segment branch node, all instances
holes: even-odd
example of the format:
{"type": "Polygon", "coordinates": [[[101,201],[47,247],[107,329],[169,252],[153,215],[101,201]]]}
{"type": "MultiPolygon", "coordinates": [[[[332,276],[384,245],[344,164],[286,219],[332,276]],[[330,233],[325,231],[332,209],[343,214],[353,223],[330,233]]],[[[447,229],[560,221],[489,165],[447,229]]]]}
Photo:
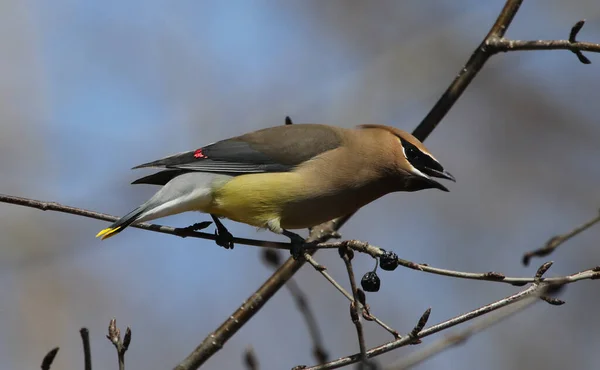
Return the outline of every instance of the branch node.
{"type": "Polygon", "coordinates": [[[122,350],[123,352],[127,351],[131,341],[131,337],[132,333],[130,327],[127,327],[126,330],[122,345],[122,350]]]}
{"type": "Polygon", "coordinates": [[[555,298],[547,296],[540,296],[540,299],[552,305],[559,306],[565,304],[566,302],[562,300],[555,298]]]}
{"type": "Polygon", "coordinates": [[[541,265],[538,269],[535,275],[535,279],[536,281],[540,281],[545,273],[547,272],[552,265],[553,263],[553,261],[549,261],[541,265]]]}
{"type": "Polygon", "coordinates": [[[350,304],[350,313],[352,321],[352,322],[356,324],[358,321],[359,323],[359,318],[358,313],[356,307],[356,302],[354,301],[353,300],[350,304]]]}
{"type": "Polygon", "coordinates": [[[366,296],[363,290],[361,289],[357,289],[357,298],[359,302],[361,305],[366,306],[366,296]]]}
{"type": "Polygon", "coordinates": [[[491,271],[484,274],[483,273],[484,278],[491,280],[500,281],[504,280],[507,277],[503,274],[498,272],[491,271]]]}
{"type": "MultiPolygon", "coordinates": [[[[573,26],[570,32],[569,38],[569,42],[572,44],[576,44],[577,42],[576,38],[579,32],[585,24],[585,20],[580,20],[573,26]]],[[[581,63],[586,64],[591,64],[591,61],[586,57],[585,57],[581,51],[576,49],[572,49],[571,51],[575,54],[581,63]]]]}
{"type": "Polygon", "coordinates": [[[428,320],[431,312],[431,308],[428,308],[422,315],[419,320],[418,322],[409,335],[416,340],[418,340],[417,336],[419,335],[419,334],[423,329],[427,323],[428,320]]]}

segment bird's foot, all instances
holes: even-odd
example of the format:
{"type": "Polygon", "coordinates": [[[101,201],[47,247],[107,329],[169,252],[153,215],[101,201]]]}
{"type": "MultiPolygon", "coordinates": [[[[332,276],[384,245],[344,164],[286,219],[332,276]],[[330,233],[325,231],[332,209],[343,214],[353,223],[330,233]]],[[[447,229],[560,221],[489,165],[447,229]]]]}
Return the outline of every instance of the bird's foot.
{"type": "Polygon", "coordinates": [[[305,250],[304,246],[306,243],[305,239],[299,235],[294,233],[287,230],[283,230],[283,235],[287,236],[290,240],[291,244],[290,251],[292,257],[296,260],[303,256],[305,250]]]}
{"type": "Polygon", "coordinates": [[[233,249],[234,247],[233,236],[226,228],[220,229],[218,227],[216,231],[215,229],[215,234],[216,238],[215,240],[216,244],[227,249],[233,249]]]}
{"type": "Polygon", "coordinates": [[[215,215],[211,215],[215,224],[216,228],[215,233],[215,240],[216,244],[226,249],[233,249],[234,247],[233,236],[215,215]]]}

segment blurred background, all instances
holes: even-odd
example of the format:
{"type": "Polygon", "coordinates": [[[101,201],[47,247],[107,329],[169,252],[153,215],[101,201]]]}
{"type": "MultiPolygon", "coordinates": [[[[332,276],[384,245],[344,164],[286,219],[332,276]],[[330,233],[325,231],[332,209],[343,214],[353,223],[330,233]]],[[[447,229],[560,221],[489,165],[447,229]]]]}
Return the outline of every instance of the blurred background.
{"type": "MultiPolygon", "coordinates": [[[[130,186],[129,182],[150,172],[129,171],[134,165],[256,129],[283,124],[287,114],[297,123],[316,122],[349,127],[364,123],[388,124],[410,131],[420,122],[487,32],[505,1],[289,1],[285,2],[213,1],[28,1],[0,0],[0,193],[63,203],[121,216],[145,200],[157,189],[146,185],[130,186]]],[[[587,53],[593,65],[582,65],[570,51],[510,53],[494,56],[425,144],[458,180],[449,193],[430,191],[389,195],[364,208],[342,229],[343,237],[369,241],[416,262],[465,271],[497,271],[516,276],[531,276],[544,260],[556,261],[547,276],[568,274],[600,264],[600,226],[585,232],[545,259],[535,259],[530,267],[521,266],[521,255],[594,216],[600,205],[600,134],[598,96],[600,56],[587,53]]],[[[261,249],[239,245],[231,252],[205,240],[185,239],[132,229],[102,243],[93,237],[107,223],[0,203],[0,368],[37,369],[48,349],[61,346],[53,369],[82,369],[83,358],[78,330],[83,326],[90,328],[94,368],[116,368],[115,350],[105,337],[109,319],[116,316],[119,327],[131,326],[134,338],[126,359],[128,369],[171,369],[211,332],[272,273],[261,261],[261,249]]],[[[568,303],[560,308],[541,303],[455,348],[420,365],[418,369],[593,369],[599,361],[599,283],[585,281],[569,286],[561,297],[568,303]]],[[[432,324],[518,291],[518,287],[440,277],[400,268],[393,272],[381,272],[382,289],[367,298],[375,314],[402,333],[408,332],[425,309],[432,306],[432,324]]],[[[243,369],[242,354],[252,344],[263,369],[286,369],[299,364],[313,364],[309,334],[287,290],[282,290],[204,367],[208,369],[243,369]]],[[[600,42],[600,4],[594,0],[526,0],[506,36],[517,39],[565,39],[576,20],[588,19],[578,39],[600,42]]],[[[296,277],[309,296],[332,359],[359,350],[345,299],[308,265],[296,277]]],[[[336,251],[320,251],[315,257],[346,287],[346,272],[336,251]]],[[[285,240],[245,225],[225,222],[235,236],[285,240]]],[[[392,339],[372,323],[365,323],[368,348],[392,339]]],[[[187,214],[160,220],[164,224],[182,227],[208,218],[200,214],[187,214]]],[[[385,365],[420,347],[414,345],[377,358],[385,365]]],[[[358,255],[355,266],[358,277],[373,267],[373,259],[358,255]]]]}

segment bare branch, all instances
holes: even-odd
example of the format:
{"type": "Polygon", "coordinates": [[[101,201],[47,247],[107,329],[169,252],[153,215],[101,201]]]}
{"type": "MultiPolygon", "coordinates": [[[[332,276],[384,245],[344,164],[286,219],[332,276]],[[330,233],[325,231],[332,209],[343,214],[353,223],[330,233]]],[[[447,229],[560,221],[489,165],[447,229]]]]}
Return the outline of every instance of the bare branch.
{"type": "MultiPolygon", "coordinates": [[[[433,267],[426,264],[421,264],[399,258],[397,258],[398,265],[422,272],[451,277],[465,279],[506,283],[516,286],[523,286],[529,283],[535,282],[535,278],[529,277],[508,277],[501,273],[492,271],[481,273],[466,272],[439,268],[433,267]]],[[[346,240],[346,241],[322,243],[306,248],[330,249],[345,246],[359,252],[365,253],[375,258],[388,254],[384,249],[365,242],[354,240],[346,240]]],[[[550,283],[555,283],[564,278],[544,278],[543,281],[550,283]]]]}
{"type": "Polygon", "coordinates": [[[573,52],[583,64],[591,64],[591,61],[583,55],[582,51],[584,51],[600,53],[600,44],[588,42],[579,42],[575,39],[577,34],[583,26],[585,21],[583,20],[576,23],[573,27],[570,34],[569,40],[533,40],[529,41],[515,40],[511,40],[503,38],[490,38],[487,43],[491,53],[503,52],[520,51],[558,50],[568,50],[573,52]]]}
{"type": "Polygon", "coordinates": [[[445,336],[422,350],[405,355],[398,361],[386,367],[385,370],[400,370],[410,368],[430,358],[451,347],[463,344],[472,336],[500,322],[510,316],[525,309],[538,301],[534,296],[530,296],[515,304],[507,308],[501,310],[497,313],[493,313],[485,316],[474,324],[459,332],[445,336]]]}
{"type": "Polygon", "coordinates": [[[82,339],[84,355],[84,369],[87,370],[91,370],[92,368],[91,353],[89,335],[89,330],[86,328],[81,328],[80,330],[80,334],[82,339]]]}
{"type": "Polygon", "coordinates": [[[50,368],[59,350],[58,346],[47,353],[44,357],[41,365],[41,369],[44,370],[50,370],[50,368]]]}
{"type": "MultiPolygon", "coordinates": [[[[44,211],[53,211],[70,214],[110,222],[116,221],[118,217],[102,213],[60,204],[55,202],[48,202],[2,194],[0,194],[0,203],[8,203],[38,209],[44,211]]],[[[187,228],[177,228],[148,223],[141,223],[128,226],[135,228],[183,237],[189,237],[205,239],[214,241],[217,237],[213,234],[203,232],[193,231],[187,228]]],[[[247,245],[288,250],[290,249],[290,243],[284,243],[260,240],[241,238],[232,238],[235,244],[247,245]]]]}
{"type": "Polygon", "coordinates": [[[410,333],[409,336],[413,338],[414,340],[414,344],[419,343],[420,343],[420,340],[418,339],[419,335],[428,322],[431,312],[431,308],[428,308],[422,315],[413,329],[410,333]]]}
{"type": "Polygon", "coordinates": [[[525,253],[522,259],[522,263],[526,266],[528,266],[532,257],[541,257],[546,256],[550,254],[561,245],[575,236],[591,227],[600,222],[600,211],[599,214],[590,220],[581,225],[577,226],[572,230],[564,234],[555,236],[549,239],[546,243],[544,247],[525,253]]]}
{"type": "MultiPolygon", "coordinates": [[[[551,282],[547,279],[532,283],[529,287],[515,294],[461,315],[421,330],[416,336],[405,336],[401,338],[373,348],[367,351],[367,357],[371,358],[401,347],[415,343],[415,339],[420,339],[481,316],[517,302],[532,295],[539,296],[544,295],[548,290],[553,288],[558,285],[563,285],[586,279],[596,279],[600,278],[600,268],[594,268],[564,277],[558,278],[551,282]]],[[[361,357],[359,353],[335,360],[328,363],[306,368],[306,370],[318,370],[333,369],[348,365],[360,361],[361,357]]]]}

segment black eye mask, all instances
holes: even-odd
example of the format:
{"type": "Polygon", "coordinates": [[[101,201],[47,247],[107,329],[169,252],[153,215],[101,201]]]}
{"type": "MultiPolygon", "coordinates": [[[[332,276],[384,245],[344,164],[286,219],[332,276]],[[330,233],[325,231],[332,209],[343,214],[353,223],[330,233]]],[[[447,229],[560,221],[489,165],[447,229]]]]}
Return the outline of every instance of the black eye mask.
{"type": "Polygon", "coordinates": [[[421,151],[415,146],[409,142],[403,139],[400,139],[403,146],[406,157],[410,164],[417,169],[422,172],[427,173],[427,169],[439,171],[444,171],[443,167],[429,156],[421,151]]]}

